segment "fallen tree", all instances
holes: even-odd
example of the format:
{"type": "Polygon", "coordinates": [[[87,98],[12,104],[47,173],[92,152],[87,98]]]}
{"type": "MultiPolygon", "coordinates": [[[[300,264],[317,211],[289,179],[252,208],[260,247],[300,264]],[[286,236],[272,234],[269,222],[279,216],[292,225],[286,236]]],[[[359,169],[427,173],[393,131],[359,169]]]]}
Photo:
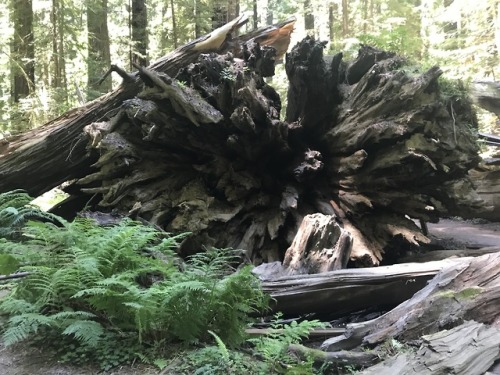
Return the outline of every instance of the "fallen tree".
{"type": "Polygon", "coordinates": [[[180,251],[185,256],[200,250],[203,245],[244,249],[249,260],[256,263],[283,259],[286,249],[292,248],[287,264],[296,274],[343,268],[348,264],[369,266],[379,264],[387,253],[395,252],[402,242],[416,246],[429,240],[411,218],[434,222],[444,215],[470,216],[479,203],[467,172],[478,163],[476,140],[467,125],[476,123],[473,111],[465,98],[442,96],[438,79],[442,72],[437,66],[421,74],[405,69],[405,60],[393,54],[363,46],[356,60],[344,61],[341,53],[329,58],[323,56],[324,44],[308,37],[287,54],[286,69],[290,83],[285,122],[280,118],[281,102],[279,95],[263,78],[274,74],[274,63],[290,36],[292,20],[236,39],[234,32],[245,20],[239,18],[207,36],[182,47],[148,68],[138,66],[138,73],[130,74],[114,68],[124,79],[122,86],[113,92],[5,145],[0,157],[0,190],[24,188],[33,194],[38,194],[68,179],[74,179],[67,189],[78,202],[70,200],[62,205],[66,212],[76,212],[84,206],[91,210],[106,210],[145,220],[170,232],[192,232],[182,244],[180,251]]]}
{"type": "Polygon", "coordinates": [[[331,352],[359,350],[362,346],[366,348],[377,348],[383,343],[392,339],[421,348],[416,351],[407,350],[386,361],[363,372],[367,374],[422,374],[452,373],[468,375],[482,374],[500,358],[500,337],[498,308],[500,300],[500,251],[479,257],[462,259],[439,272],[428,285],[408,300],[376,319],[360,323],[348,324],[344,334],[326,340],[322,345],[323,349],[331,352]]]}

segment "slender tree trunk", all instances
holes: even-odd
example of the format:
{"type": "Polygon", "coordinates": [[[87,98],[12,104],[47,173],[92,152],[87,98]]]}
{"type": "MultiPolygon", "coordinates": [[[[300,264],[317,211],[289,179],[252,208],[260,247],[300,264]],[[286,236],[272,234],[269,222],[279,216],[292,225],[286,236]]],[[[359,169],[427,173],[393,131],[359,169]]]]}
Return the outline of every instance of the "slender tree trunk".
{"type": "Polygon", "coordinates": [[[107,70],[111,64],[110,57],[110,50],[109,35],[107,23],[107,0],[95,0],[88,2],[87,14],[88,42],[89,47],[88,52],[87,73],[88,71],[88,99],[93,99],[101,94],[111,90],[112,84],[110,77],[107,77],[98,87],[97,83],[107,70]]]}
{"type": "Polygon", "coordinates": [[[257,0],[253,0],[253,28],[256,29],[257,29],[258,25],[258,7],[257,0]]]}
{"type": "Polygon", "coordinates": [[[227,21],[225,22],[228,22],[234,19],[239,16],[240,10],[240,5],[239,0],[228,0],[227,15],[227,21]]]}
{"type": "Polygon", "coordinates": [[[11,54],[12,58],[11,71],[12,69],[12,101],[17,104],[20,99],[29,95],[34,91],[35,69],[33,22],[32,0],[13,0],[11,18],[14,25],[14,35],[11,54]]]}
{"type": "Polygon", "coordinates": [[[342,0],[342,33],[345,38],[349,35],[349,9],[348,0],[342,0]]]}
{"type": "Polygon", "coordinates": [[[132,16],[131,21],[133,49],[131,62],[141,66],[147,66],[148,64],[147,50],[148,46],[147,21],[147,10],[144,0],[132,0],[132,10],[131,8],[132,16]]]}
{"type": "Polygon", "coordinates": [[[172,17],[172,27],[173,35],[174,47],[177,48],[178,46],[178,45],[177,25],[175,12],[174,1],[172,0],[170,0],[171,9],[172,17]]]}
{"type": "Polygon", "coordinates": [[[227,22],[228,8],[228,4],[227,0],[215,0],[213,1],[212,12],[212,29],[214,29],[218,28],[222,26],[227,22]]]}
{"type": "Polygon", "coordinates": [[[60,87],[61,82],[60,69],[60,59],[58,39],[58,29],[59,5],[58,0],[53,0],[52,3],[51,17],[52,27],[52,50],[53,72],[52,79],[51,83],[52,87],[60,87]]]}
{"type": "Polygon", "coordinates": [[[199,0],[195,0],[194,7],[195,27],[195,38],[199,38],[201,35],[201,24],[200,26],[201,20],[201,1],[199,0]]]}
{"type": "Polygon", "coordinates": [[[272,25],[273,23],[274,17],[274,13],[275,1],[277,0],[269,0],[268,3],[266,18],[266,25],[272,25]]]}
{"type": "Polygon", "coordinates": [[[363,0],[362,3],[363,21],[363,33],[366,34],[367,32],[367,25],[369,21],[368,18],[368,0],[363,0]]]}
{"type": "Polygon", "coordinates": [[[329,39],[331,43],[334,43],[335,37],[335,15],[338,10],[338,5],[332,2],[330,4],[329,2],[328,15],[328,23],[329,35],[329,39]]]}
{"type": "Polygon", "coordinates": [[[60,82],[59,86],[62,90],[62,96],[57,98],[60,99],[66,104],[68,103],[67,87],[66,68],[65,56],[64,35],[64,2],[60,2],[58,8],[59,14],[57,18],[58,20],[57,24],[58,34],[58,41],[59,63],[59,76],[60,82]]]}
{"type": "Polygon", "coordinates": [[[305,29],[308,34],[313,35],[314,35],[314,30],[315,26],[314,19],[314,15],[311,8],[311,0],[305,0],[303,4],[304,8],[304,19],[305,29]]]}

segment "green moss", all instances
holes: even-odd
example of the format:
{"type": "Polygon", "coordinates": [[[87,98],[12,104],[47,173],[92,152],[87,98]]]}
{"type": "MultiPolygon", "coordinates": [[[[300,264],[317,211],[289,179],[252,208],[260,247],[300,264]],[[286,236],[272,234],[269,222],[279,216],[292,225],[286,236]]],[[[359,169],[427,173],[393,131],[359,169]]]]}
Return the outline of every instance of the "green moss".
{"type": "Polygon", "coordinates": [[[448,290],[443,291],[436,294],[437,297],[448,298],[454,298],[461,301],[466,300],[472,299],[474,298],[482,292],[483,288],[478,287],[474,286],[475,287],[466,288],[462,290],[458,291],[448,290]]]}
{"type": "Polygon", "coordinates": [[[482,293],[483,288],[475,286],[473,287],[467,288],[460,291],[456,293],[456,298],[459,300],[466,300],[473,299],[477,296],[482,293]]]}

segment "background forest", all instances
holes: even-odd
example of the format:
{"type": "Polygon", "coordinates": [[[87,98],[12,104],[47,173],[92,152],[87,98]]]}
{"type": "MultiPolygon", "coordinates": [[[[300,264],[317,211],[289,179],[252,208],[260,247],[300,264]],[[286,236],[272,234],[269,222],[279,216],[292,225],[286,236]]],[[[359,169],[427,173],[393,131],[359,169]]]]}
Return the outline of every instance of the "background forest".
{"type": "MultiPolygon", "coordinates": [[[[112,63],[130,70],[132,61],[144,66],[177,47],[223,24],[243,12],[248,12],[251,21],[246,25],[247,30],[273,23],[291,16],[298,17],[291,46],[308,34],[327,41],[328,54],[342,50],[354,54],[362,42],[402,54],[424,66],[437,64],[442,67],[447,78],[465,80],[493,80],[500,75],[498,64],[498,49],[500,45],[500,0],[358,0],[300,0],[129,0],[124,2],[115,0],[11,0],[0,5],[0,138],[39,125],[73,107],[78,106],[110,90],[120,82],[107,78],[101,85],[96,84],[112,63]]],[[[282,71],[272,82],[278,88],[286,88],[282,71]]]]}

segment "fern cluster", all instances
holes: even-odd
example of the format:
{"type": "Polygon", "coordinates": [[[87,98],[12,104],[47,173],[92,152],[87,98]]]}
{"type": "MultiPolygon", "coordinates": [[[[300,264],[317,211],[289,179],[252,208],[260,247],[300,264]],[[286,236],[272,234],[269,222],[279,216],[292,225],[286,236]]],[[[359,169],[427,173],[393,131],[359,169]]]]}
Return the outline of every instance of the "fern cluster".
{"type": "Polygon", "coordinates": [[[308,336],[311,331],[317,328],[325,328],[326,324],[317,320],[306,320],[301,322],[293,321],[289,324],[284,324],[280,323],[281,314],[279,312],[275,317],[271,325],[271,331],[267,335],[247,340],[255,346],[255,350],[263,357],[268,369],[269,373],[288,373],[313,374],[312,363],[309,362],[303,363],[298,362],[287,353],[288,348],[291,344],[295,344],[299,343],[308,336]]]}
{"type": "Polygon", "coordinates": [[[16,238],[24,224],[31,219],[43,219],[57,222],[60,218],[52,214],[43,211],[30,203],[34,199],[22,190],[14,190],[0,194],[0,238],[16,238]]]}
{"type": "Polygon", "coordinates": [[[53,337],[52,342],[67,345],[75,345],[84,358],[97,361],[111,345],[135,348],[137,356],[145,356],[146,348],[173,341],[198,342],[209,338],[208,329],[233,346],[241,342],[250,311],[267,306],[267,299],[260,289],[256,279],[247,267],[235,272],[229,267],[236,257],[231,250],[209,249],[188,259],[181,272],[174,250],[178,242],[184,235],[169,237],[153,229],[132,221],[124,221],[115,227],[100,227],[88,220],[78,219],[71,223],[60,220],[60,227],[48,222],[28,222],[23,231],[23,242],[3,240],[0,244],[0,252],[14,256],[24,266],[19,270],[29,272],[29,276],[19,281],[9,295],[0,302],[0,312],[8,315],[9,319],[3,331],[3,340],[7,345],[35,337],[53,337]]]}

